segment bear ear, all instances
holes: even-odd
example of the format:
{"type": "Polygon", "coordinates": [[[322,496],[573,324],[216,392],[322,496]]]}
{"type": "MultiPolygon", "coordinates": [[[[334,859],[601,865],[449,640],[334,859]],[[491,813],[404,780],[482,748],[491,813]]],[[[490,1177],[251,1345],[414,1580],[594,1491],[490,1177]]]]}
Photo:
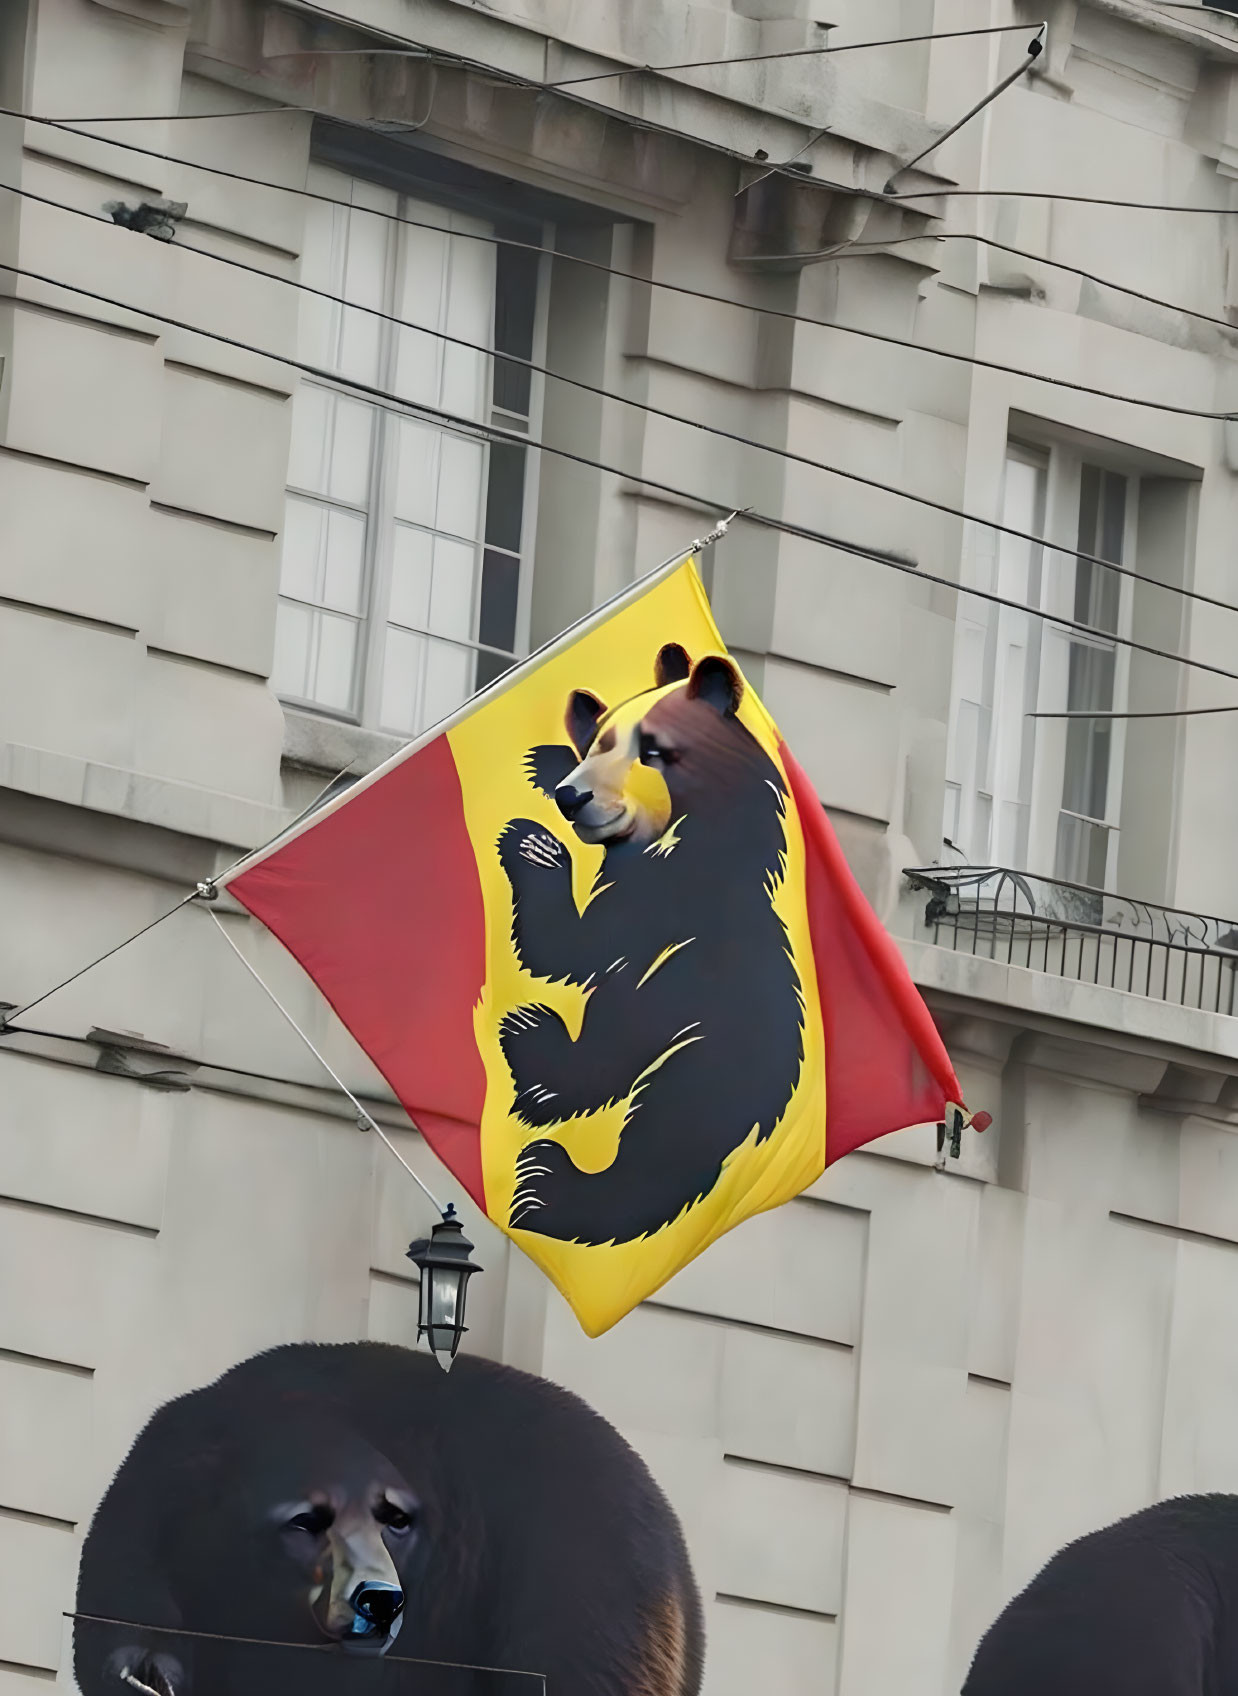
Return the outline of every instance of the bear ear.
{"type": "Polygon", "coordinates": [[[742,699],[744,686],[738,671],[729,660],[713,656],[700,660],[693,669],[689,680],[687,694],[690,699],[699,699],[724,716],[734,715],[742,699]]]}
{"type": "Polygon", "coordinates": [[[661,688],[684,681],[691,675],[691,661],[685,649],[680,644],[672,643],[663,646],[657,656],[655,667],[656,687],[661,688]]]}
{"type": "Polygon", "coordinates": [[[583,757],[594,736],[598,722],[604,716],[606,709],[604,703],[588,690],[576,690],[569,699],[565,720],[569,737],[578,754],[583,757]]]}

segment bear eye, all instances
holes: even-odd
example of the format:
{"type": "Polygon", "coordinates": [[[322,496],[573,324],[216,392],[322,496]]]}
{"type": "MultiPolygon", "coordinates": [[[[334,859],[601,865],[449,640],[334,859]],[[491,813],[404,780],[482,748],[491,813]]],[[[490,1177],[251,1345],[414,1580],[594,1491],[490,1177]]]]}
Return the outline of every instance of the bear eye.
{"type": "Polygon", "coordinates": [[[674,763],[676,756],[672,750],[662,749],[652,735],[642,732],[640,739],[640,762],[647,765],[668,765],[674,763]]]}
{"type": "Polygon", "coordinates": [[[388,1501],[383,1501],[375,1508],[375,1517],[378,1522],[395,1533],[404,1533],[411,1529],[414,1522],[414,1514],[388,1501]]]}
{"type": "Polygon", "coordinates": [[[285,1522],[284,1530],[301,1532],[314,1537],[321,1537],[332,1523],[334,1516],[332,1511],[327,1506],[316,1506],[295,1515],[285,1522]]]}

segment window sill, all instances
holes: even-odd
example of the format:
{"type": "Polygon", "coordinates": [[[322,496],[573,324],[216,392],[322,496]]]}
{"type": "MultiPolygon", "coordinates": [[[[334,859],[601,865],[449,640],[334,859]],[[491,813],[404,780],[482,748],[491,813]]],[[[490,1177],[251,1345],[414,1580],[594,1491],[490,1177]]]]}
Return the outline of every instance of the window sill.
{"type": "Polygon", "coordinates": [[[283,764],[331,777],[346,770],[357,776],[365,776],[404,746],[404,739],[291,707],[284,706],[285,729],[282,754],[283,764]]]}

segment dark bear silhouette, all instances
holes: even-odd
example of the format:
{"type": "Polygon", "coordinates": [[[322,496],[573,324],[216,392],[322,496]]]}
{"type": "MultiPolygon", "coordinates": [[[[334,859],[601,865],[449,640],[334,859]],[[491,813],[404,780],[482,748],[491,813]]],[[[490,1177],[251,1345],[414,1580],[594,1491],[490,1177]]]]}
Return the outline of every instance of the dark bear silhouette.
{"type": "Polygon", "coordinates": [[[701,1677],[702,1629],[699,1602],[679,1524],[640,1460],[611,1427],[577,1398],[543,1380],[475,1358],[460,1358],[448,1377],[429,1356],[381,1343],[289,1346],[255,1357],[157,1412],[131,1449],[95,1515],[81,1558],[75,1631],[75,1673],[82,1696],[129,1696],[122,1670],[159,1696],[544,1696],[540,1678],[484,1670],[505,1668],[545,1676],[545,1696],[696,1696],[701,1677]]]}
{"type": "Polygon", "coordinates": [[[962,1696],[1228,1696],[1238,1688],[1238,1496],[1212,1494],[1168,1500],[1076,1541],[1060,1551],[1007,1607],[980,1643],[962,1696]]]}
{"type": "Polygon", "coordinates": [[[569,701],[566,724],[574,746],[534,748],[528,759],[531,782],[554,799],[581,839],[606,850],[590,900],[580,912],[573,896],[569,850],[553,833],[528,819],[513,820],[502,833],[498,847],[513,893],[513,943],[522,965],[532,976],[589,990],[580,1036],[574,1041],[560,1016],[544,1005],[523,1006],[505,1017],[499,1038],[515,1084],[515,1115],[538,1129],[626,1100],[627,1110],[614,1163],[595,1175],[576,1168],[560,1142],[540,1138],[522,1150],[510,1223],[540,1235],[592,1244],[633,1241],[664,1227],[712,1190],[727,1159],[755,1129],[759,1141],[770,1137],[796,1086],[804,1058],[802,992],[785,928],[771,901],[785,870],[785,786],[777,767],[736,715],[743,684],[729,661],[708,657],[692,667],[682,648],[669,644],[658,656],[653,689],[609,711],[591,694],[578,690],[569,701]]]}

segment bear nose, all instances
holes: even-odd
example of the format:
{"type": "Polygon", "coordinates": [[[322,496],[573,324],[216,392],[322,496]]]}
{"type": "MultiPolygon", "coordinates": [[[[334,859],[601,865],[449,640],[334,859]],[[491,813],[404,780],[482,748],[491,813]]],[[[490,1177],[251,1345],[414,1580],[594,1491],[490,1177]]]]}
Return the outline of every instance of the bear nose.
{"type": "Polygon", "coordinates": [[[404,1595],[398,1587],[380,1582],[364,1582],[357,1586],[350,1599],[354,1611],[359,1618],[377,1630],[387,1633],[404,1607],[404,1595]]]}
{"type": "Polygon", "coordinates": [[[593,798],[593,792],[589,790],[581,790],[567,783],[559,785],[555,792],[555,800],[561,811],[567,819],[572,820],[593,798]]]}

